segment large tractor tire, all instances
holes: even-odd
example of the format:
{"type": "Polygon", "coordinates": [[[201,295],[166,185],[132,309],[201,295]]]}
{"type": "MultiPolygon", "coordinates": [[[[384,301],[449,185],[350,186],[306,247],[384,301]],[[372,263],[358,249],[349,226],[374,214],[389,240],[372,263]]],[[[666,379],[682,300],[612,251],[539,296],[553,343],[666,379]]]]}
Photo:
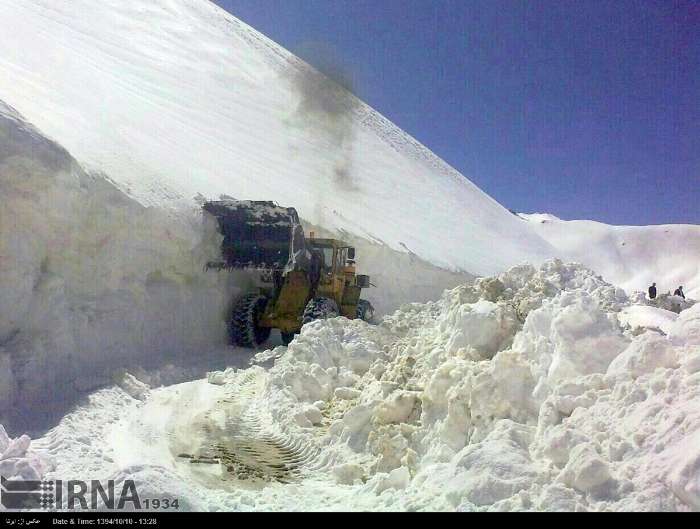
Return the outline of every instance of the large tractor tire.
{"type": "Polygon", "coordinates": [[[367,322],[371,322],[374,317],[374,308],[369,301],[361,299],[358,302],[356,312],[356,318],[367,322]]]}
{"type": "Polygon", "coordinates": [[[281,337],[282,341],[285,346],[289,345],[293,340],[295,338],[296,334],[292,332],[292,333],[281,332],[281,337]]]}
{"type": "Polygon", "coordinates": [[[259,322],[268,301],[266,297],[258,294],[250,294],[240,299],[236,304],[233,311],[229,326],[229,331],[232,344],[243,347],[253,348],[258,346],[265,342],[270,336],[271,329],[266,327],[260,327],[259,322]]]}
{"type": "Polygon", "coordinates": [[[302,323],[306,324],[315,320],[332,318],[339,316],[340,312],[336,303],[333,299],[322,297],[312,299],[308,302],[302,317],[302,323]]]}

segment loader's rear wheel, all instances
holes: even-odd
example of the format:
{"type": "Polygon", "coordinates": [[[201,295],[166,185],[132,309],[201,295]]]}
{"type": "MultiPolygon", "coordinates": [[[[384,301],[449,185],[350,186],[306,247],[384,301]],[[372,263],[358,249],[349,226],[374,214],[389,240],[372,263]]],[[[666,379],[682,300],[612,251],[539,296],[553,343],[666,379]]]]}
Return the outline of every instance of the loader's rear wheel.
{"type": "Polygon", "coordinates": [[[259,323],[268,301],[266,297],[258,294],[250,294],[240,299],[236,304],[233,311],[229,326],[229,331],[232,344],[243,347],[255,347],[265,342],[270,336],[271,329],[267,327],[261,327],[259,323]]]}
{"type": "Polygon", "coordinates": [[[305,324],[316,320],[332,318],[339,316],[339,311],[338,306],[333,299],[322,297],[312,299],[308,302],[302,317],[302,323],[305,324]]]}
{"type": "Polygon", "coordinates": [[[374,308],[369,301],[361,299],[358,302],[356,312],[356,318],[367,322],[371,322],[374,316],[374,308]]]}
{"type": "Polygon", "coordinates": [[[295,336],[295,333],[289,333],[281,332],[281,335],[282,341],[285,346],[292,342],[295,336]]]}

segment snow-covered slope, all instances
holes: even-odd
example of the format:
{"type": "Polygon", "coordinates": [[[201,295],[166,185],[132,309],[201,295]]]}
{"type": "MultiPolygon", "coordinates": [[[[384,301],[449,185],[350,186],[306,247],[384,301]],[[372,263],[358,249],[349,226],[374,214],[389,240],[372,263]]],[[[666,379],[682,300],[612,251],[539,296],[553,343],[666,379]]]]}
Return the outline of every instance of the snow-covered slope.
{"type": "Polygon", "coordinates": [[[549,215],[512,215],[404,133],[264,37],[204,0],[0,1],[0,420],[17,430],[58,424],[37,442],[0,427],[0,474],[6,477],[133,478],[150,497],[179,497],[183,509],[370,509],[699,510],[700,312],[697,305],[677,314],[624,293],[656,281],[662,293],[682,282],[690,296],[699,292],[700,227],[691,226],[615,227],[584,221],[566,222],[549,215]],[[248,358],[224,346],[226,305],[248,287],[245,275],[206,273],[202,265],[220,251],[215,225],[200,214],[198,199],[220,195],[275,200],[298,208],[309,230],[334,230],[358,247],[361,267],[381,286],[369,295],[384,313],[410,300],[430,302],[407,304],[375,326],[340,318],[308,324],[289,346],[261,352],[258,360],[277,358],[274,367],[237,370],[248,358]],[[454,269],[482,274],[553,255],[584,262],[596,270],[552,260],[537,268],[521,264],[496,277],[476,280],[454,269]],[[84,391],[104,387],[59,420],[84,391]],[[210,363],[229,369],[193,380],[210,363]],[[191,465],[191,458],[207,459],[216,465],[191,465]]]}
{"type": "MultiPolygon", "coordinates": [[[[106,173],[118,187],[144,205],[186,205],[198,194],[213,198],[221,194],[248,199],[272,199],[296,207],[306,222],[341,231],[443,267],[482,275],[499,272],[520,261],[537,263],[553,255],[587,264],[607,278],[627,288],[642,289],[655,280],[665,291],[683,283],[691,296],[700,286],[700,228],[688,226],[629,228],[582,222],[563,223],[540,216],[528,223],[511,214],[449,166],[372,109],[321,76],[284,49],[207,0],[120,0],[55,2],[51,0],[0,0],[0,98],[20,111],[25,118],[70,151],[85,168],[106,173]]],[[[371,265],[370,273],[379,274],[383,267],[371,265]]]]}
{"type": "Polygon", "coordinates": [[[554,247],[558,256],[580,262],[603,274],[606,279],[628,290],[645,290],[652,282],[656,282],[659,293],[674,292],[679,285],[683,285],[687,296],[700,298],[700,225],[615,226],[591,221],[564,221],[550,214],[521,214],[538,234],[554,247]]]}
{"type": "Polygon", "coordinates": [[[241,199],[272,199],[297,208],[304,219],[327,228],[339,228],[403,251],[409,250],[434,264],[479,274],[491,273],[523,260],[538,262],[552,253],[548,245],[522,222],[386,119],[321,76],[278,45],[206,0],[73,0],[67,3],[50,0],[0,0],[0,97],[69,151],[85,167],[102,171],[143,204],[166,204],[200,194],[210,197],[226,194],[241,199]]]}

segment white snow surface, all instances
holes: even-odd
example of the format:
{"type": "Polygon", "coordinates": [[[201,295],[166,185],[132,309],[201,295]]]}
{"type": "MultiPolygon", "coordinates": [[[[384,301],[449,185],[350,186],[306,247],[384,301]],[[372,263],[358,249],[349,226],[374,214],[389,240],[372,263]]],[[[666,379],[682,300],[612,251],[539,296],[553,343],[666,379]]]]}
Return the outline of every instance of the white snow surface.
{"type": "Polygon", "coordinates": [[[108,383],[114,370],[128,365],[162,365],[164,361],[186,363],[191,355],[206,356],[210,350],[222,347],[226,340],[225,311],[231,298],[241,291],[243,282],[234,276],[204,273],[205,261],[219,255],[220,238],[213,220],[204,218],[193,206],[190,215],[172,215],[163,209],[147,208],[125,195],[103,176],[86,173],[64,149],[46,138],[0,101],[0,294],[0,417],[13,412],[21,425],[52,414],[73,403],[79,392],[108,383]]]}
{"type": "Polygon", "coordinates": [[[537,269],[520,265],[503,274],[450,290],[437,302],[407,304],[375,326],[338,317],[305,325],[299,338],[260,357],[276,357],[273,366],[210,372],[208,379],[138,392],[135,399],[117,387],[99,391],[31,448],[53,465],[47,475],[131,477],[151,496],[179,494],[186,508],[197,510],[678,510],[700,510],[700,305],[681,312],[664,335],[655,330],[633,331],[618,318],[632,303],[625,293],[582,266],[554,260],[537,269]],[[207,459],[211,464],[192,464],[191,458],[207,459]]]}
{"type": "Polygon", "coordinates": [[[669,333],[677,319],[678,315],[668,310],[652,306],[640,305],[632,305],[622,310],[619,315],[619,319],[621,323],[629,325],[632,329],[657,329],[665,334],[669,333]]]}
{"type": "Polygon", "coordinates": [[[0,0],[0,98],[64,147],[89,170],[100,170],[142,204],[173,206],[201,194],[212,199],[224,194],[240,199],[275,200],[282,205],[296,207],[303,219],[327,229],[342,229],[402,252],[410,251],[433,264],[477,274],[493,273],[522,260],[540,261],[551,255],[550,247],[523,222],[386,119],[273,42],[207,0],[73,0],[67,3],[50,0],[0,0]]]}
{"type": "Polygon", "coordinates": [[[181,498],[181,508],[196,510],[352,509],[417,510],[700,510],[700,306],[664,294],[652,305],[637,291],[656,281],[661,294],[683,284],[689,299],[700,294],[700,229],[696,226],[615,227],[588,221],[563,221],[547,214],[513,215],[387,120],[251,28],[205,0],[0,1],[0,130],[0,422],[14,426],[14,441],[0,428],[0,473],[6,477],[135,478],[143,495],[181,498]],[[264,365],[241,369],[248,357],[226,346],[225,317],[230,302],[251,287],[248,275],[204,272],[204,264],[218,255],[220,238],[212,221],[202,217],[198,200],[220,196],[273,200],[298,209],[307,228],[342,237],[357,246],[359,266],[378,286],[368,297],[385,317],[379,326],[340,318],[308,324],[291,345],[258,353],[254,361],[264,365]],[[59,424],[32,443],[20,430],[40,431],[59,424]],[[100,388],[72,409],[80,397],[100,388]]]}
{"type": "Polygon", "coordinates": [[[700,298],[700,225],[613,226],[588,220],[565,221],[549,214],[520,214],[538,234],[556,249],[554,255],[581,263],[603,274],[606,279],[630,291],[644,289],[656,281],[659,294],[672,293],[682,284],[687,297],[700,298]]]}

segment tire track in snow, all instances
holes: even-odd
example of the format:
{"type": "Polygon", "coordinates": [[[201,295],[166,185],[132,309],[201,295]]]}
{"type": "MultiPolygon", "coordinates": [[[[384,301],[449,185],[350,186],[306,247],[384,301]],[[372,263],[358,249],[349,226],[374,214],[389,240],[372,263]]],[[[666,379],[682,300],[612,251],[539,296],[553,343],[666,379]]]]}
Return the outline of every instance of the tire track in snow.
{"type": "Polygon", "coordinates": [[[252,372],[245,374],[240,383],[233,387],[229,396],[219,400],[214,408],[205,413],[201,429],[206,441],[198,454],[178,454],[182,458],[189,458],[192,464],[221,464],[230,476],[241,480],[288,483],[303,479],[323,466],[320,461],[321,448],[304,437],[292,435],[275,426],[269,411],[260,397],[267,376],[252,372]]]}

